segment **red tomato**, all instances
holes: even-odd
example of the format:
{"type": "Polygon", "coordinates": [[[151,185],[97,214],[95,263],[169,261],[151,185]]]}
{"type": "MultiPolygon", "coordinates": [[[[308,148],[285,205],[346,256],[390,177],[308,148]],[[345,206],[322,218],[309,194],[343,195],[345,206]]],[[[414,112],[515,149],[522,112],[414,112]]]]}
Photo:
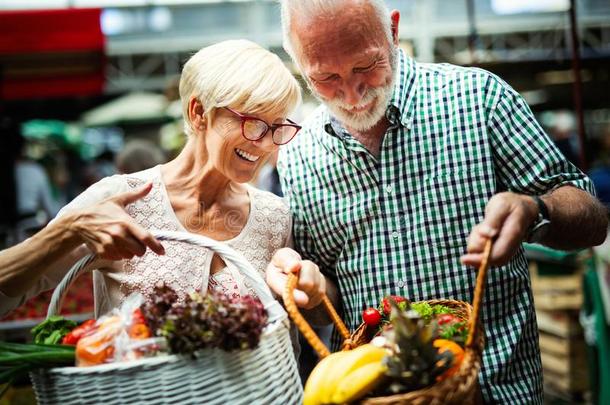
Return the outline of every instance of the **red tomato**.
{"type": "Polygon", "coordinates": [[[381,315],[379,311],[375,308],[369,308],[362,312],[363,321],[368,325],[371,326],[378,326],[381,321],[381,315]]]}
{"type": "Polygon", "coordinates": [[[385,297],[382,301],[382,305],[383,311],[385,315],[389,315],[391,311],[391,308],[390,303],[388,299],[391,298],[397,303],[395,304],[399,304],[402,302],[406,301],[406,298],[399,296],[393,295],[392,295],[385,297]]]}
{"type": "Polygon", "coordinates": [[[451,314],[442,314],[437,317],[437,321],[438,325],[450,324],[451,323],[458,322],[461,320],[451,314]]]}

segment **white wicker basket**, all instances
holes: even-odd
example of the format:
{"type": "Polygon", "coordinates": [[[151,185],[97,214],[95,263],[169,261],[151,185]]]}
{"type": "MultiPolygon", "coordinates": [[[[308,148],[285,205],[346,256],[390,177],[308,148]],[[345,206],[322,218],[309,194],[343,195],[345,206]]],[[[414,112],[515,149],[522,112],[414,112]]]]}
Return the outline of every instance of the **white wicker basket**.
{"type": "MultiPolygon", "coordinates": [[[[265,306],[269,319],[258,346],[255,350],[228,352],[217,349],[210,349],[200,352],[197,361],[184,356],[168,355],[128,362],[107,364],[90,367],[64,367],[30,373],[39,404],[140,404],[293,404],[302,403],[302,389],[289,335],[289,321],[283,308],[273,297],[265,282],[255,269],[240,254],[223,244],[202,236],[185,233],[155,231],[155,236],[160,240],[182,241],[211,249],[222,257],[226,262],[231,262],[247,278],[265,306]]],[[[54,292],[47,316],[58,313],[63,296],[74,279],[94,260],[95,256],[91,255],[80,260],[66,275],[54,292]]]]}

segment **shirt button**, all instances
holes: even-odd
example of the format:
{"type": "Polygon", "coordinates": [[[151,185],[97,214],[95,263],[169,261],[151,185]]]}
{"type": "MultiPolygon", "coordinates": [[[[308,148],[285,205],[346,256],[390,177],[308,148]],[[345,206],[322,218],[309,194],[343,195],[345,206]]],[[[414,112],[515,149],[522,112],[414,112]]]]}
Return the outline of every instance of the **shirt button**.
{"type": "Polygon", "coordinates": [[[394,239],[398,239],[399,237],[399,232],[395,231],[392,232],[392,236],[394,239]]]}
{"type": "Polygon", "coordinates": [[[391,185],[387,185],[389,186],[386,186],[386,192],[389,194],[391,194],[393,190],[393,189],[391,185]]]}
{"type": "Polygon", "coordinates": [[[403,288],[405,285],[404,280],[403,282],[402,280],[398,282],[398,287],[403,288]]]}

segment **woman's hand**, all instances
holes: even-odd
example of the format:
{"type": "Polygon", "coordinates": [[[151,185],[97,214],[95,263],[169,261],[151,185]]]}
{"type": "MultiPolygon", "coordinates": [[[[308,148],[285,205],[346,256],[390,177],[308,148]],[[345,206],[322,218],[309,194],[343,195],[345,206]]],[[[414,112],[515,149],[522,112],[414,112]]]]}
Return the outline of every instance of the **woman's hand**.
{"type": "Polygon", "coordinates": [[[298,273],[299,279],[297,286],[294,291],[294,299],[298,307],[305,309],[311,309],[317,307],[321,302],[323,296],[326,291],[326,279],[320,271],[318,266],[312,262],[307,260],[302,260],[300,255],[292,249],[288,248],[282,248],[275,253],[266,270],[266,280],[272,291],[282,297],[287,281],[287,277],[288,273],[298,273]]]}
{"type": "Polygon", "coordinates": [[[86,209],[73,212],[74,217],[68,228],[74,238],[88,246],[90,250],[103,259],[114,260],[129,259],[135,256],[142,256],[148,248],[160,255],[165,253],[164,249],[160,242],[154,238],[152,234],[137,224],[134,220],[125,210],[125,206],[147,195],[153,186],[151,182],[142,187],[114,196],[86,209]]]}

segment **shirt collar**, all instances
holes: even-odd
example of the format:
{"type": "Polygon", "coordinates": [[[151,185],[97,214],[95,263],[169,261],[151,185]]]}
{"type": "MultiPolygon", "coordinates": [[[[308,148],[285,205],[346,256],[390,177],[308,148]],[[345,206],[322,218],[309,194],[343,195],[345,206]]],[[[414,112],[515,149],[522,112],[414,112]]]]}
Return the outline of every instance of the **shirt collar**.
{"type": "MultiPolygon", "coordinates": [[[[413,115],[412,107],[414,103],[417,86],[418,72],[417,66],[414,60],[406,55],[404,51],[399,48],[397,52],[397,65],[395,81],[393,93],[386,111],[386,116],[392,125],[396,125],[398,118],[402,126],[410,129],[413,119],[413,115]]],[[[328,109],[326,109],[326,116],[324,122],[324,128],[327,133],[344,140],[349,134],[344,128],[338,120],[330,115],[328,109]]]]}
{"type": "Polygon", "coordinates": [[[413,107],[417,89],[418,73],[418,69],[414,60],[406,55],[402,49],[398,49],[397,56],[397,67],[393,94],[387,110],[386,115],[391,122],[391,116],[400,117],[401,124],[406,128],[410,128],[413,120],[413,107]]]}

